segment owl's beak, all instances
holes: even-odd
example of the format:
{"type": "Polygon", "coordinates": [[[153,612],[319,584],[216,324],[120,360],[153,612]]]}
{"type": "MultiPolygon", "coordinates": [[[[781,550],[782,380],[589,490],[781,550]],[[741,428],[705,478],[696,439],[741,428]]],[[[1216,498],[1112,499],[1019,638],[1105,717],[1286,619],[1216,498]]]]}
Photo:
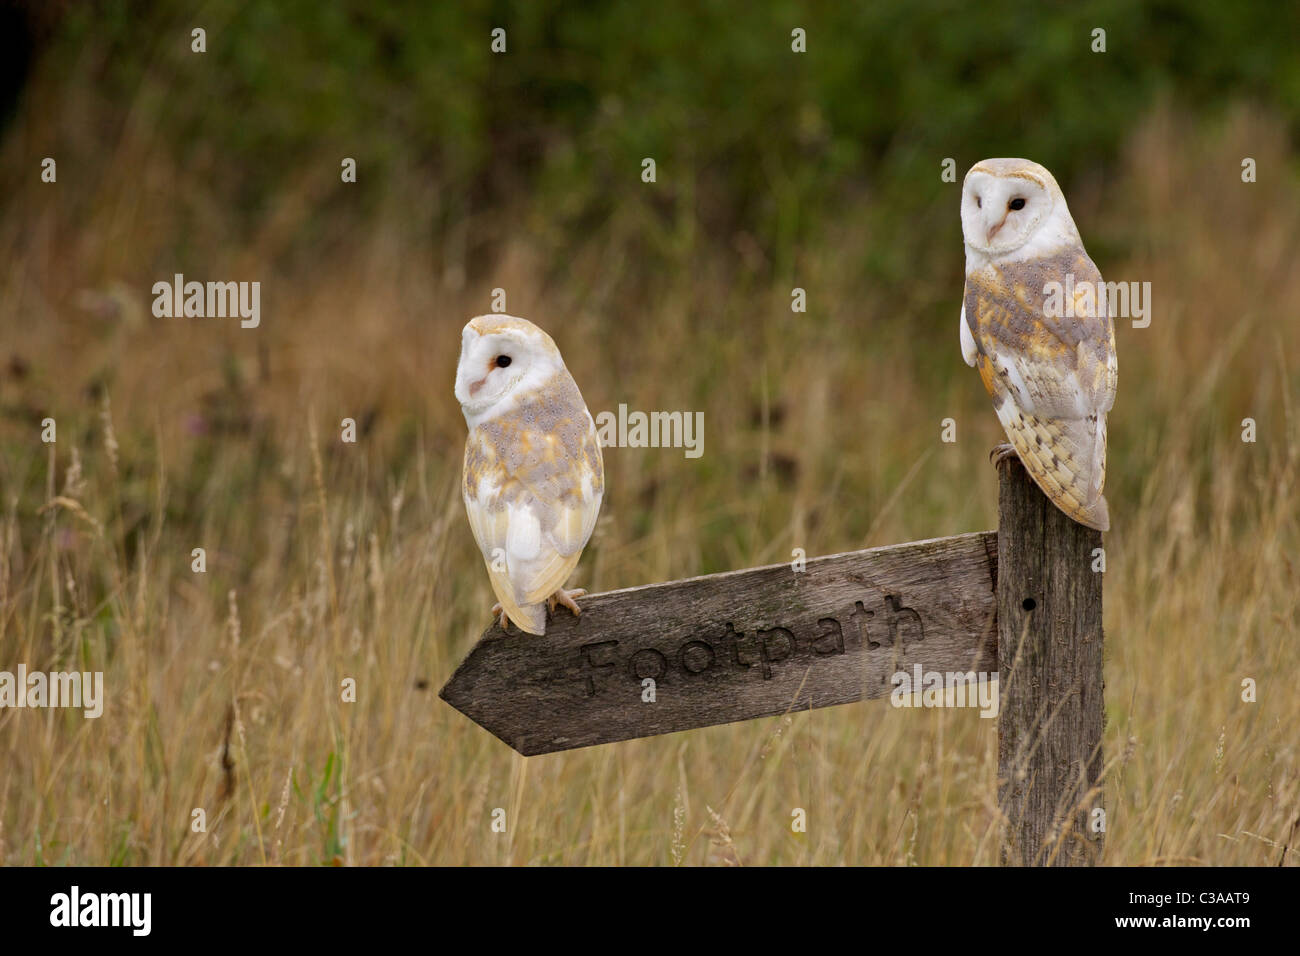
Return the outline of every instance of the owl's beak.
{"type": "Polygon", "coordinates": [[[477,381],[469,383],[468,387],[468,391],[471,398],[474,397],[486,382],[486,377],[477,381]]]}
{"type": "Polygon", "coordinates": [[[1007,217],[1005,213],[1001,220],[987,230],[986,239],[987,242],[991,242],[993,238],[1005,223],[1007,217]]]}

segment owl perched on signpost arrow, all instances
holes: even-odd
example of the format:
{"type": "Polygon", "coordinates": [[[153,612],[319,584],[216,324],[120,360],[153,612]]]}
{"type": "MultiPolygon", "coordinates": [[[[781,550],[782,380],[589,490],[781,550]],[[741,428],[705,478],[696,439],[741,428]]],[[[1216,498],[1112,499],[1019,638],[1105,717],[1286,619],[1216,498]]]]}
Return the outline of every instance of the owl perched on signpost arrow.
{"type": "Polygon", "coordinates": [[[567,591],[562,587],[576,565],[596,523],[604,489],[603,462],[595,424],[552,338],[528,320],[500,314],[475,316],[464,328],[455,389],[469,428],[463,467],[463,496],[470,524],[488,571],[503,629],[512,621],[526,633],[545,634],[547,605],[563,604],[577,616],[581,611],[574,599],[586,593],[580,589],[567,591]]]}
{"type": "Polygon", "coordinates": [[[966,280],[960,322],[961,349],[966,364],[977,367],[1010,442],[993,450],[999,460],[1014,453],[1048,498],[1075,521],[1104,532],[1109,529],[1108,503],[1102,493],[1105,480],[1107,432],[1106,416],[1113,404],[1117,385],[1117,362],[1113,327],[1104,282],[1087,254],[1057,182],[1045,168],[1025,159],[1001,159],[979,161],[966,175],[960,204],[966,256],[966,280]]]}

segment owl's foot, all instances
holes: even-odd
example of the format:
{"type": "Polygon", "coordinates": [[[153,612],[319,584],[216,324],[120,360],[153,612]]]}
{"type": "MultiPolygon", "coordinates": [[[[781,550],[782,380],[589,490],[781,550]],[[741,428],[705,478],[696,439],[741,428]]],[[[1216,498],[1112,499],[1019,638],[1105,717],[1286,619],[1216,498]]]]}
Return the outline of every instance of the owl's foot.
{"type": "Polygon", "coordinates": [[[990,453],[990,461],[997,469],[1003,462],[1017,458],[1017,454],[1013,445],[1009,443],[1000,443],[993,448],[990,453]]]}
{"type": "Polygon", "coordinates": [[[509,619],[502,605],[498,603],[493,606],[492,611],[493,617],[499,617],[501,627],[504,632],[508,633],[509,619]]]}
{"type": "Polygon", "coordinates": [[[572,612],[576,618],[581,615],[581,610],[574,598],[585,596],[587,592],[581,588],[568,591],[560,588],[547,601],[552,615],[555,611],[557,604],[562,604],[572,612]]]}

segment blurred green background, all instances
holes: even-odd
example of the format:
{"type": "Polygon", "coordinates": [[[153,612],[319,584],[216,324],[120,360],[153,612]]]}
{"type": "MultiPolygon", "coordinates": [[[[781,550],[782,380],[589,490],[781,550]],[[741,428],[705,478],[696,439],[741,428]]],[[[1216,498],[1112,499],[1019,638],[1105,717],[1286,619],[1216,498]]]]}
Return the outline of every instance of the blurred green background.
{"type": "MultiPolygon", "coordinates": [[[[281,3],[100,2],[26,5],[33,25],[21,30],[24,3],[8,6],[10,51],[40,38],[27,78],[38,88],[57,85],[42,102],[72,118],[46,147],[83,154],[112,151],[126,124],[146,122],[180,167],[209,187],[158,240],[170,253],[202,255],[205,244],[234,241],[257,224],[271,198],[308,175],[303,167],[323,152],[356,157],[362,171],[356,187],[308,220],[287,258],[309,241],[347,242],[348,232],[412,178],[437,183],[437,204],[418,224],[438,238],[471,222],[463,240],[471,277],[491,271],[506,223],[475,217],[525,200],[557,274],[569,245],[601,227],[624,204],[639,207],[637,267],[626,282],[649,282],[696,232],[723,243],[742,232],[761,254],[761,271],[784,277],[838,208],[862,194],[890,197],[864,227],[876,238],[862,269],[893,281],[909,275],[935,224],[923,218],[946,188],[937,175],[941,158],[955,157],[958,177],[979,157],[1010,154],[1034,157],[1065,183],[1105,179],[1136,121],[1166,100],[1209,119],[1230,103],[1250,100],[1280,113],[1293,137],[1300,112],[1300,9],[1295,4],[1187,2],[969,3],[923,1],[893,4],[691,2],[633,3],[281,3]],[[641,189],[637,173],[647,155],[659,163],[659,189],[641,189]],[[189,29],[206,28],[208,52],[200,59],[189,51],[189,29]],[[215,235],[208,213],[213,201],[235,216],[215,235]],[[489,32],[507,29],[507,54],[490,53],[489,32]],[[789,52],[794,27],[806,30],[808,53],[789,52]],[[1106,53],[1091,52],[1095,28],[1106,29],[1106,53]]],[[[11,76],[6,119],[12,122],[23,89],[11,76]]],[[[86,168],[76,178],[85,186],[98,172],[86,168]]]]}

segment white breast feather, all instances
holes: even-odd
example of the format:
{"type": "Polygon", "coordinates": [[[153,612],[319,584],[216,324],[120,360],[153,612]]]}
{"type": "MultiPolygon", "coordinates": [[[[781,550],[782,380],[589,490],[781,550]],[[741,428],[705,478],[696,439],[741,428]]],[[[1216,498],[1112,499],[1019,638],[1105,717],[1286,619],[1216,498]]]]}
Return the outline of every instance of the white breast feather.
{"type": "Polygon", "coordinates": [[[965,308],[963,303],[960,316],[960,339],[962,355],[967,365],[972,367],[976,365],[978,350],[973,336],[967,322],[965,308]]]}
{"type": "MultiPolygon", "coordinates": [[[[549,473],[542,484],[535,484],[525,468],[510,467],[511,482],[504,486],[485,474],[479,475],[472,495],[467,488],[464,499],[472,530],[483,555],[496,595],[505,605],[525,609],[549,598],[568,578],[593,531],[602,501],[602,475],[591,467],[587,455],[564,455],[555,436],[531,433],[531,442],[545,446],[549,457],[564,464],[560,475],[549,473]]],[[[595,451],[595,466],[603,471],[595,424],[585,406],[564,409],[585,422],[584,445],[595,451]]],[[[491,448],[497,462],[520,462],[515,448],[491,448]]],[[[575,404],[582,400],[573,389],[575,404]]],[[[490,420],[479,423],[490,430],[490,420]]]]}

